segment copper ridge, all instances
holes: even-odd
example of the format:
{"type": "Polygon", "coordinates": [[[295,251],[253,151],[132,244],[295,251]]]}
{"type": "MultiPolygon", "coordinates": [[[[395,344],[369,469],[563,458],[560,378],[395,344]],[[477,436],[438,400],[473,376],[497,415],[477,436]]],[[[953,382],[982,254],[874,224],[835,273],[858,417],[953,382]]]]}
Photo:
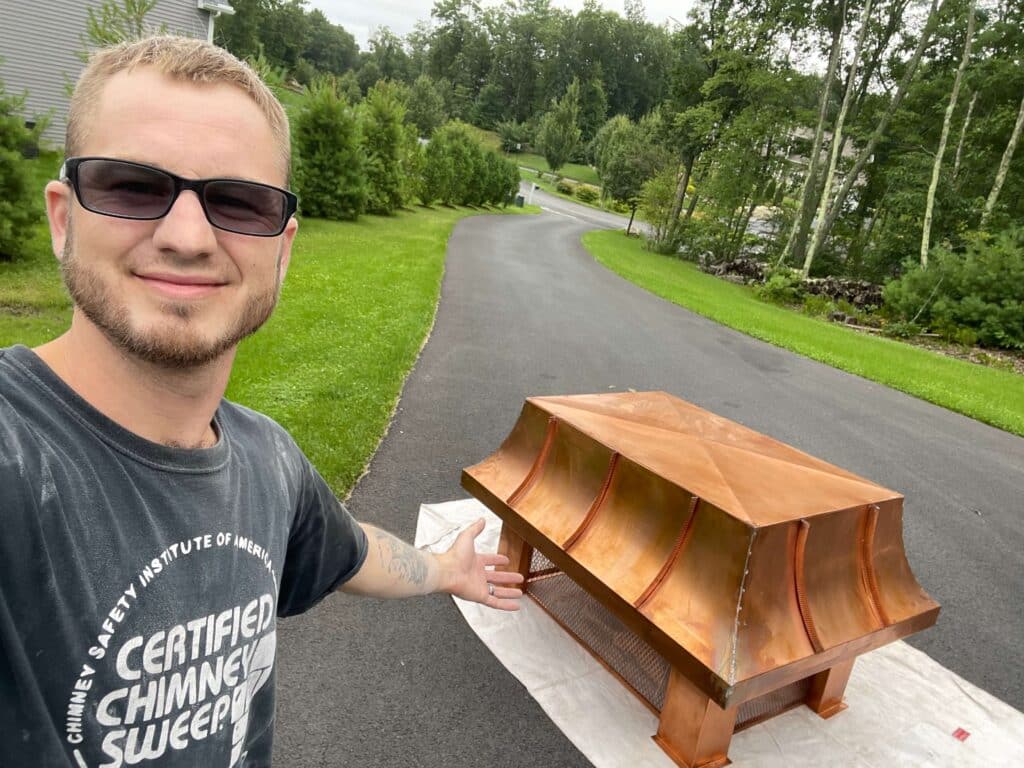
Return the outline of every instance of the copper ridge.
{"type": "Polygon", "coordinates": [[[691,501],[689,512],[686,523],[681,530],[679,535],[668,558],[665,562],[657,576],[633,604],[638,609],[642,609],[659,588],[674,566],[688,539],[695,519],[700,499],[694,495],[691,501]]]}
{"type": "Polygon", "coordinates": [[[517,504],[534,483],[539,475],[541,469],[546,462],[548,455],[553,444],[558,425],[558,419],[553,416],[548,419],[546,432],[543,444],[539,453],[530,470],[522,482],[507,500],[507,504],[511,506],[517,504]]]}
{"type": "Polygon", "coordinates": [[[889,619],[882,604],[873,559],[874,540],[877,528],[879,508],[876,504],[867,505],[865,517],[865,529],[861,554],[861,565],[862,579],[866,587],[866,591],[869,597],[869,605],[882,627],[888,626],[892,623],[889,619]]]}
{"type": "Polygon", "coordinates": [[[618,452],[613,452],[603,484],[597,496],[580,525],[564,543],[562,548],[567,551],[571,550],[574,545],[592,523],[607,496],[620,456],[618,452]]]}

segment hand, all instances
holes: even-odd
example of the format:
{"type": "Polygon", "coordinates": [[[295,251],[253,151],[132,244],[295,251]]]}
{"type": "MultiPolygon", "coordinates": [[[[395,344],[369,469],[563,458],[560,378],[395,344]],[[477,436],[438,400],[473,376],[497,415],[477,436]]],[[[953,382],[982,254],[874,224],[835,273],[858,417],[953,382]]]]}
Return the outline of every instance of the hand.
{"type": "Polygon", "coordinates": [[[488,569],[508,565],[509,559],[506,555],[478,553],[475,549],[475,540],[485,528],[485,521],[481,518],[462,531],[448,551],[438,556],[445,574],[445,589],[455,596],[501,610],[514,611],[519,609],[522,590],[515,586],[523,581],[522,574],[488,569]]]}

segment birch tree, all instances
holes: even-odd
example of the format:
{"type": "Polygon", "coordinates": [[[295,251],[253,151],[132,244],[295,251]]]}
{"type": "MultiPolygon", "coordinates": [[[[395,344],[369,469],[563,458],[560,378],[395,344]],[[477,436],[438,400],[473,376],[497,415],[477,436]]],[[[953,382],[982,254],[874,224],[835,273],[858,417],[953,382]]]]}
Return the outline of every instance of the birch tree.
{"type": "Polygon", "coordinates": [[[997,202],[1019,140],[1024,126],[1024,98],[1022,98],[1014,127],[1004,152],[992,187],[984,208],[980,222],[979,228],[984,230],[992,214],[997,202]]]}
{"type": "MultiPolygon", "coordinates": [[[[824,221],[838,162],[845,140],[844,125],[856,85],[857,69],[867,31],[872,5],[871,0],[866,0],[860,19],[860,25],[852,54],[844,96],[834,129],[829,163],[817,213],[817,219],[819,223],[824,221]]],[[[820,225],[815,231],[814,237],[806,255],[801,275],[806,279],[809,275],[810,269],[814,257],[821,245],[822,228],[820,225]]]]}
{"type": "Polygon", "coordinates": [[[931,178],[928,190],[925,209],[920,254],[920,265],[927,269],[934,204],[944,154],[949,135],[952,116],[956,106],[963,75],[969,61],[975,23],[975,0],[971,0],[967,13],[968,19],[962,58],[955,75],[949,101],[946,108],[938,147],[933,165],[931,178]]]}
{"type": "Polygon", "coordinates": [[[823,80],[817,122],[806,174],[801,188],[800,205],[787,240],[777,264],[781,265],[789,259],[798,243],[806,241],[806,232],[810,225],[818,179],[818,171],[828,113],[832,86],[841,58],[846,5],[843,0],[832,28],[832,37],[828,66],[823,80]]]}

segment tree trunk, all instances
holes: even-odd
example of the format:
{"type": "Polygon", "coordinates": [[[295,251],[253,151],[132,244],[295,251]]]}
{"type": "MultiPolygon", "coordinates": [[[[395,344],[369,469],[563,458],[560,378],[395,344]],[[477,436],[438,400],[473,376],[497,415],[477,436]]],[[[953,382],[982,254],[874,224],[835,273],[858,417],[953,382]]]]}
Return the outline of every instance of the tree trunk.
{"type": "Polygon", "coordinates": [[[943,0],[943,5],[939,8],[939,0],[932,0],[928,17],[917,46],[909,61],[895,93],[864,148],[862,149],[830,207],[824,221],[819,223],[819,229],[815,236],[824,241],[830,233],[856,180],[872,156],[879,142],[886,133],[890,120],[900,105],[915,75],[918,66],[936,25],[940,9],[944,8],[946,0],[943,0]]]}
{"type": "Polygon", "coordinates": [[[822,225],[829,202],[836,170],[845,140],[843,133],[845,120],[856,86],[856,74],[868,26],[872,4],[871,0],[866,0],[861,16],[859,28],[853,51],[843,100],[833,133],[832,145],[829,164],[817,212],[817,219],[819,223],[804,261],[802,272],[804,279],[808,277],[813,260],[823,242],[822,225]]]}
{"type": "Polygon", "coordinates": [[[976,89],[972,94],[964,121],[962,126],[955,156],[955,160],[951,179],[955,182],[958,176],[962,158],[962,153],[969,125],[978,96],[978,92],[976,89]]]}
{"type": "Polygon", "coordinates": [[[685,162],[683,173],[677,186],[671,214],[669,219],[670,227],[675,228],[678,222],[686,192],[688,188],[694,162],[695,158],[691,157],[685,162]]]}
{"type": "Polygon", "coordinates": [[[1024,125],[1024,98],[1022,98],[1014,128],[1006,147],[992,188],[985,205],[979,226],[980,229],[984,229],[995,207],[1004,182],[1024,125]]]}
{"type": "Polygon", "coordinates": [[[631,206],[631,213],[629,221],[627,227],[626,234],[627,238],[631,232],[631,226],[632,226],[637,208],[636,203],[631,206]]]}
{"type": "Polygon", "coordinates": [[[776,265],[780,265],[786,262],[799,242],[806,239],[806,231],[803,226],[804,221],[810,222],[810,213],[814,208],[812,192],[817,189],[818,165],[823,143],[832,83],[840,61],[842,50],[843,26],[842,20],[845,16],[845,1],[841,8],[841,21],[834,29],[828,65],[821,92],[818,118],[806,175],[801,189],[800,206],[786,243],[776,265]]]}
{"type": "Polygon", "coordinates": [[[933,166],[931,179],[927,194],[920,253],[920,264],[923,269],[927,269],[935,197],[938,185],[942,162],[948,138],[953,113],[955,109],[964,72],[969,61],[975,20],[975,0],[971,0],[968,12],[968,21],[962,58],[956,73],[949,101],[946,108],[940,139],[933,166]]]}

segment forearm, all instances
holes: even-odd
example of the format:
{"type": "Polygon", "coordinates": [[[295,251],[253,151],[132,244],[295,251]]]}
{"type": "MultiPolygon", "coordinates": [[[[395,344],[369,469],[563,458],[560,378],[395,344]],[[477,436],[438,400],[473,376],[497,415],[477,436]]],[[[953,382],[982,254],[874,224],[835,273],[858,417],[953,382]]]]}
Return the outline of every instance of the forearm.
{"type": "Polygon", "coordinates": [[[416,596],[445,590],[447,575],[439,557],[431,553],[417,549],[387,532],[368,524],[360,523],[368,539],[368,552],[363,565],[357,573],[341,587],[344,592],[382,598],[396,598],[416,596]]]}

